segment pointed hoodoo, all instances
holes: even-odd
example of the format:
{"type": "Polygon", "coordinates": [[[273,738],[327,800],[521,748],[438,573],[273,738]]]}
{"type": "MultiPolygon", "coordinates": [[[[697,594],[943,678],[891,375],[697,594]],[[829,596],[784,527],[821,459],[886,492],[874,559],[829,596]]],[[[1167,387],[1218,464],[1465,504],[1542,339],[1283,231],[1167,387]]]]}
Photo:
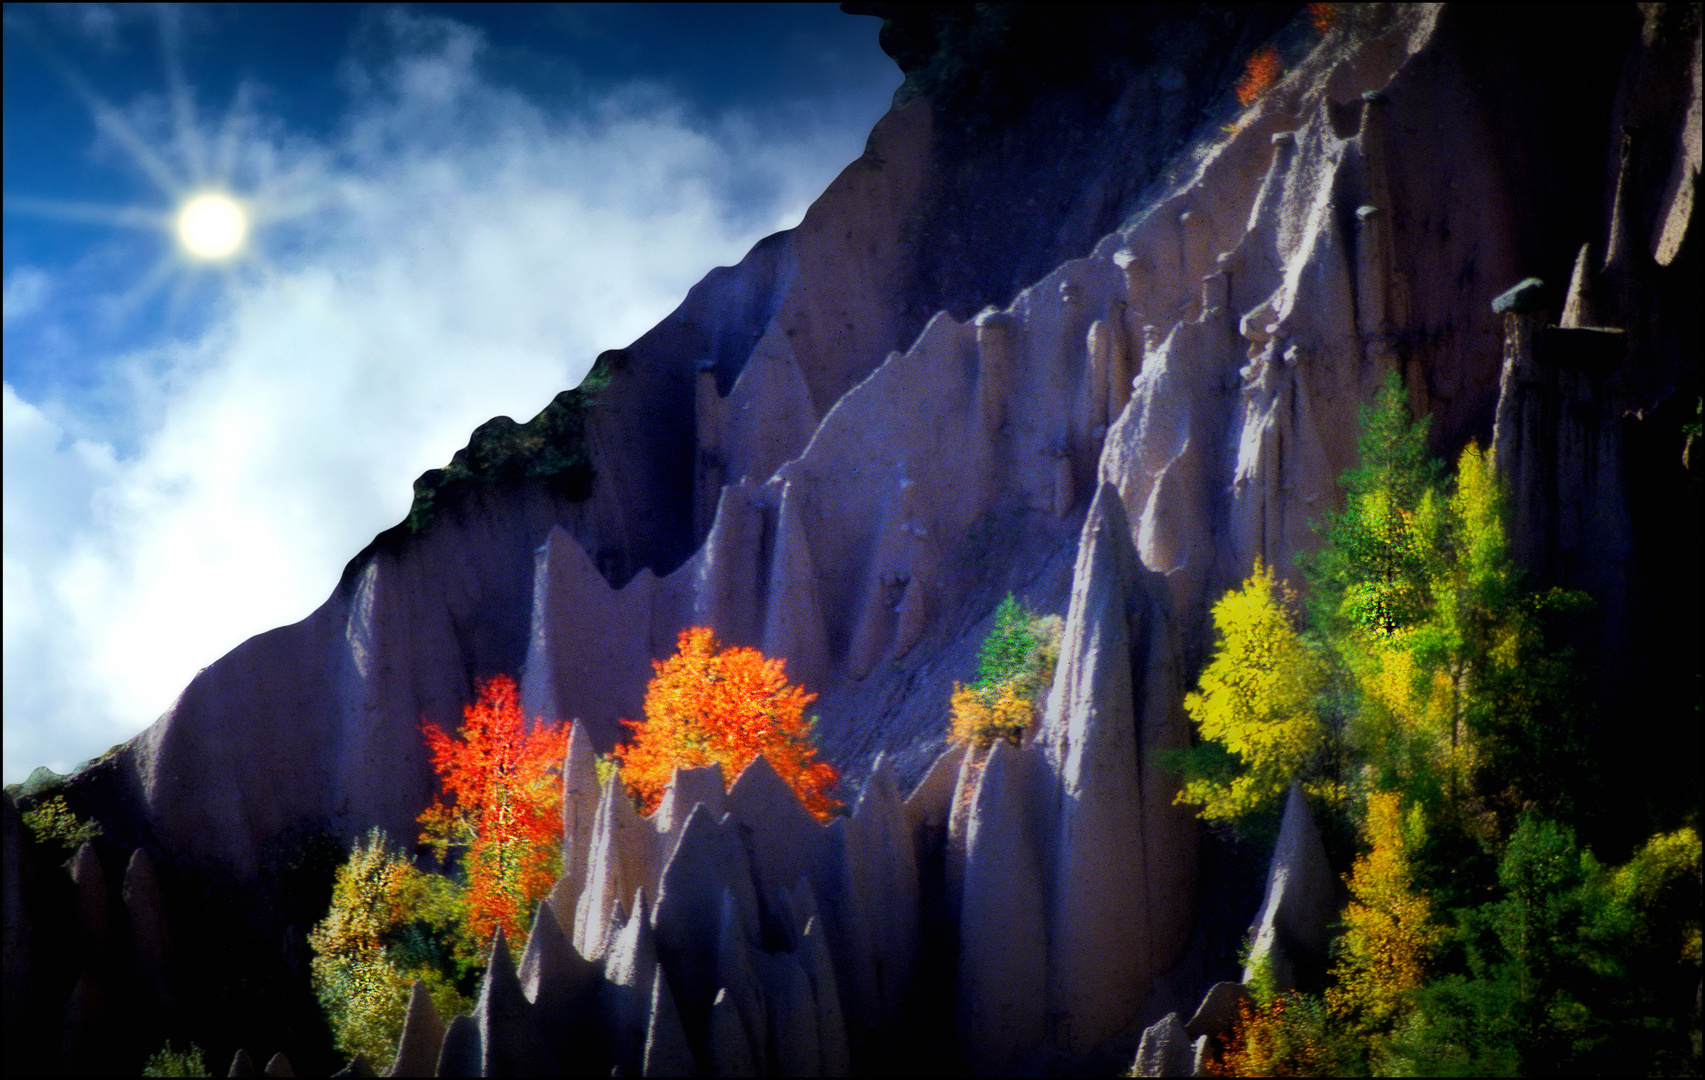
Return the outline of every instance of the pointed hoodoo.
{"type": "Polygon", "coordinates": [[[1171,804],[1172,788],[1153,759],[1158,750],[1182,744],[1182,692],[1160,592],[1161,580],[1141,567],[1131,543],[1130,527],[1116,489],[1105,482],[1096,495],[1082,532],[1063,647],[1040,738],[1060,787],[1057,820],[1053,826],[1052,897],[1049,925],[1049,1003],[1059,1047],[1077,1055],[1085,1052],[1126,1025],[1183,938],[1193,880],[1194,847],[1187,817],[1171,804]]]}
{"type": "Polygon", "coordinates": [[[726,805],[753,872],[764,927],[772,927],[783,918],[776,905],[800,877],[806,877],[821,891],[821,870],[827,838],[826,829],[815,820],[762,753],[743,769],[728,792],[726,805]]]}
{"type": "Polygon", "coordinates": [[[656,945],[659,961],[667,968],[675,1002],[691,1043],[703,1047],[708,1027],[708,1012],[716,992],[718,934],[724,893],[733,896],[742,932],[748,942],[759,941],[757,902],[746,853],[733,829],[717,822],[703,804],[698,804],[688,818],[675,851],[661,877],[655,917],[656,945]]]}
{"type": "Polygon", "coordinates": [[[809,687],[821,686],[829,666],[828,632],[818,589],[818,576],[801,516],[802,491],[800,485],[790,478],[783,484],[778,511],[774,554],[771,562],[763,650],[766,656],[787,658],[787,670],[791,681],[809,687]]]}
{"type": "Polygon", "coordinates": [[[650,998],[650,1012],[641,1073],[648,1077],[685,1077],[697,1075],[696,1065],[662,967],[654,970],[650,998]]]}
{"type": "Polygon", "coordinates": [[[572,722],[563,769],[562,815],[563,819],[563,875],[567,880],[571,903],[576,900],[585,882],[600,793],[597,778],[596,753],[583,723],[577,719],[572,722]]]}
{"type": "Polygon", "coordinates": [[[445,1035],[445,1027],[424,983],[417,980],[412,987],[402,1032],[395,1056],[385,1075],[399,1077],[417,1077],[434,1075],[445,1035]]]}
{"type": "Polygon", "coordinates": [[[612,775],[605,783],[597,812],[588,858],[587,880],[576,907],[574,942],[581,955],[594,960],[604,956],[609,944],[606,936],[611,908],[625,919],[624,903],[639,889],[655,890],[660,842],[650,823],[639,817],[628,797],[618,775],[612,775]]]}
{"type": "Polygon", "coordinates": [[[494,937],[486,975],[482,983],[474,1018],[479,1028],[482,1068],[480,1076],[518,1076],[541,1075],[555,1071],[556,1063],[534,1027],[532,1006],[523,993],[503,932],[500,926],[494,937]]]}
{"type": "Polygon", "coordinates": [[[442,1077],[467,1077],[483,1075],[480,1027],[472,1017],[464,1015],[456,1015],[447,1027],[437,1061],[435,1075],[442,1077]]]}
{"type": "MultiPolygon", "coordinates": [[[[753,1061],[766,1060],[765,1006],[758,977],[753,967],[754,949],[745,932],[744,921],[732,893],[725,889],[721,901],[716,943],[715,983],[719,988],[717,1002],[726,997],[729,1007],[735,1010],[749,1044],[743,1056],[753,1061]]],[[[710,1057],[714,1064],[720,1054],[726,1055],[728,1048],[718,1051],[715,1006],[714,1002],[707,1042],[710,1057]]]]}
{"type": "Polygon", "coordinates": [[[758,562],[762,545],[765,512],[762,486],[742,480],[722,487],[714,519],[698,555],[700,560],[694,591],[693,625],[712,627],[720,643],[754,647],[761,641],[758,620],[763,614],[758,562]]]}
{"type": "Polygon", "coordinates": [[[727,990],[723,989],[718,992],[711,1009],[708,1042],[709,1071],[711,1075],[721,1077],[759,1076],[757,1064],[760,1059],[753,1056],[751,1049],[751,1039],[745,1022],[727,990]]]}
{"type": "Polygon", "coordinates": [[[689,816],[697,805],[704,804],[714,819],[720,820],[725,812],[725,788],[721,763],[714,762],[709,765],[691,769],[676,768],[651,820],[660,840],[660,852],[663,864],[667,864],[689,816]]]}
{"type": "Polygon", "coordinates": [[[576,1043],[588,1042],[592,1033],[584,1020],[593,1009],[601,974],[598,965],[582,957],[569,941],[550,905],[540,904],[517,975],[522,993],[532,1005],[537,1028],[559,1060],[569,1060],[576,1043]]]}
{"type": "Polygon", "coordinates": [[[1046,914],[1041,887],[1040,869],[1029,819],[1032,798],[1019,752],[998,739],[988,754],[977,789],[969,832],[958,966],[958,1031],[965,1062],[976,1072],[997,1071],[1043,1039],[1047,996],[1046,914]]]}
{"type": "Polygon", "coordinates": [[[816,1011],[818,1041],[824,1076],[847,1076],[852,1072],[851,1057],[846,1024],[831,958],[818,915],[814,913],[806,920],[795,954],[809,979],[816,1011]]]}
{"type": "Polygon", "coordinates": [[[1324,963],[1329,925],[1336,911],[1336,882],[1300,785],[1293,784],[1288,795],[1268,875],[1263,903],[1249,931],[1250,942],[1249,965],[1242,973],[1241,982],[1251,984],[1257,968],[1266,964],[1276,987],[1282,991],[1294,988],[1295,962],[1311,963],[1317,967],[1324,963]]]}
{"type": "Polygon", "coordinates": [[[1564,328],[1582,328],[1596,326],[1598,322],[1593,297],[1597,284],[1597,275],[1591,259],[1591,243],[1583,243],[1577,255],[1562,313],[1558,325],[1564,328]]]}
{"type": "Polygon", "coordinates": [[[632,1076],[640,1069],[649,1028],[652,985],[658,968],[657,952],[649,903],[643,889],[634,896],[631,916],[613,940],[605,966],[605,981],[600,989],[601,1028],[615,1066],[632,1076]]]}
{"type": "Polygon", "coordinates": [[[878,1025],[892,1020],[910,989],[919,943],[919,892],[915,857],[900,798],[886,756],[880,754],[863,789],[856,811],[845,825],[845,870],[859,918],[869,933],[869,950],[860,960],[865,968],[863,982],[869,987],[878,1025]]]}
{"type": "Polygon", "coordinates": [[[764,995],[768,1006],[769,1048],[769,1070],[772,1075],[800,1077],[824,1075],[815,1001],[810,980],[794,953],[782,952],[760,956],[764,967],[764,995]]]}

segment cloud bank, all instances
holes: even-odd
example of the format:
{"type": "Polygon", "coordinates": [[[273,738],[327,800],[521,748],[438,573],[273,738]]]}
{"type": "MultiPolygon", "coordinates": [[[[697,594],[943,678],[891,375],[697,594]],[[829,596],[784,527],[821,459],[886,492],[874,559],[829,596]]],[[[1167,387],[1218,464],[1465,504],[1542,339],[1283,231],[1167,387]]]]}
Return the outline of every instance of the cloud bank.
{"type": "MultiPolygon", "coordinates": [[[[260,123],[244,125],[237,156],[267,162],[274,176],[269,256],[227,282],[217,306],[195,333],[122,356],[86,358],[103,373],[89,399],[23,400],[8,381],[4,395],[4,773],[9,784],[43,763],[59,772],[132,736],[163,712],[196,671],[251,635],[304,617],[331,592],[348,557],[407,513],[413,477],[446,461],[479,422],[502,413],[524,420],[581,377],[598,351],[626,344],[665,315],[712,265],[735,263],[761,236],[796,223],[810,201],[858,151],[874,116],[838,103],[705,117],[658,87],[632,83],[565,110],[548,110],[480,75],[481,35],[455,23],[390,12],[385,24],[395,46],[381,62],[344,67],[353,104],[335,136],[315,142],[260,123]],[[114,428],[94,419],[96,398],[123,415],[114,428]]],[[[6,325],[54,318],[55,281],[26,267],[5,281],[6,325]]]]}

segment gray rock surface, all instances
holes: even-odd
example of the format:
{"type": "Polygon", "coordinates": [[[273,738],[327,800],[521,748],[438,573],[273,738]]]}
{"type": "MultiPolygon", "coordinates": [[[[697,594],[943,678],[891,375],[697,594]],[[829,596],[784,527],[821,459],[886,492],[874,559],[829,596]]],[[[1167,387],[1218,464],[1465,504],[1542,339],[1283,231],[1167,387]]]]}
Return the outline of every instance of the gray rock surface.
{"type": "Polygon", "coordinates": [[[588,1022],[596,1013],[596,1000],[602,972],[599,965],[582,957],[564,933],[549,904],[541,904],[517,974],[522,993],[532,1005],[533,1025],[559,1062],[573,1061],[596,1041],[596,1024],[588,1022]]]}
{"type": "Polygon", "coordinates": [[[417,980],[412,987],[403,1029],[393,1060],[384,1075],[398,1077],[420,1077],[433,1075],[445,1040],[445,1026],[424,984],[417,980]]]}
{"type": "Polygon", "coordinates": [[[720,928],[724,911],[731,911],[746,942],[756,944],[760,939],[757,899],[745,850],[732,827],[717,821],[703,803],[696,804],[682,831],[680,841],[662,877],[654,920],[658,958],[668,972],[671,990],[689,1039],[702,1046],[710,1008],[717,989],[717,957],[720,928]],[[723,896],[731,897],[731,908],[724,908],[723,896]]]}
{"type": "Polygon", "coordinates": [[[1126,1025],[1146,995],[1150,981],[1173,962],[1182,947],[1194,876],[1193,822],[1171,802],[1175,784],[1153,760],[1161,750],[1187,745],[1181,710],[1182,685],[1156,577],[1141,567],[1131,543],[1129,525],[1116,489],[1103,484],[1084,524],[1071,604],[1046,717],[1037,736],[1058,779],[1060,803],[1052,837],[1052,899],[1049,929],[1049,1008],[1056,1022],[1055,1042],[1072,1053],[1083,1054],[1126,1025]]]}
{"type": "Polygon", "coordinates": [[[643,1075],[648,1077],[669,1076],[697,1076],[697,1067],[662,968],[658,966],[653,976],[649,1019],[643,1057],[643,1075]]]}
{"type": "Polygon", "coordinates": [[[494,937],[486,974],[481,986],[473,1018],[479,1028],[481,1051],[481,1076],[536,1076],[555,1071],[556,1061],[535,1026],[533,1007],[523,992],[501,926],[494,937]]]}
{"type": "Polygon", "coordinates": [[[465,1077],[481,1075],[482,1061],[482,1051],[479,1025],[473,1018],[465,1015],[456,1015],[450,1022],[446,1030],[436,1066],[436,1075],[440,1077],[465,1077]]]}
{"type": "Polygon", "coordinates": [[[1206,1035],[1221,1037],[1229,1035],[1237,1019],[1241,1005],[1246,1002],[1253,1004],[1253,999],[1242,983],[1222,981],[1214,984],[1207,992],[1193,1014],[1185,1024],[1186,1034],[1193,1039],[1206,1035]]]}
{"type": "Polygon", "coordinates": [[[603,956],[609,944],[606,937],[609,913],[614,906],[623,922],[632,915],[626,904],[640,888],[654,893],[660,864],[660,839],[648,821],[638,816],[618,776],[612,775],[605,783],[598,806],[587,864],[587,879],[576,905],[574,943],[582,955],[595,960],[603,956]]]}
{"type": "Polygon", "coordinates": [[[616,934],[605,962],[605,981],[600,990],[601,1030],[616,1067],[633,1076],[642,1067],[644,1047],[649,1027],[651,986],[658,967],[656,944],[650,914],[649,902],[643,890],[637,892],[632,905],[632,915],[616,934]]]}
{"type": "Polygon", "coordinates": [[[739,1009],[725,989],[719,991],[711,1006],[709,1040],[710,1075],[725,1077],[759,1075],[757,1060],[752,1055],[750,1034],[739,1009]]]}
{"type": "Polygon", "coordinates": [[[1250,960],[1239,981],[1248,984],[1262,961],[1270,963],[1277,990],[1293,989],[1297,958],[1323,963],[1330,924],[1337,911],[1337,883],[1300,785],[1293,784],[1288,796],[1268,875],[1263,902],[1250,929],[1250,960]]]}
{"type": "Polygon", "coordinates": [[[989,752],[976,793],[969,834],[958,961],[958,1029],[963,1058],[976,1072],[996,1071],[1044,1039],[1048,982],[1047,922],[1039,859],[1029,817],[1033,794],[1017,751],[999,739],[989,752]]]}
{"type": "Polygon", "coordinates": [[[1195,1075],[1195,1055],[1189,1039],[1186,1035],[1177,1013],[1169,1013],[1144,1031],[1133,1067],[1134,1074],[1143,1077],[1183,1077],[1195,1075]]]}

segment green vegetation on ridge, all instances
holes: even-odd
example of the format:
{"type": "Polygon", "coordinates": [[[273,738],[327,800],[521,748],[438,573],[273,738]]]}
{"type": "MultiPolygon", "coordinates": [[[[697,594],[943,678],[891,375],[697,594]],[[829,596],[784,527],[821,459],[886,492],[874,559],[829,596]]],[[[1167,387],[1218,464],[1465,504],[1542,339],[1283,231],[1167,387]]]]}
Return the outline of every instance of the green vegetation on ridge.
{"type": "Polygon", "coordinates": [[[1425,423],[1411,420],[1394,374],[1363,415],[1359,466],[1344,476],[1345,507],[1322,522],[1322,548],[1301,562],[1312,589],[1305,605],[1264,566],[1213,607],[1217,646],[1186,704],[1201,741],[1174,759],[1186,778],[1179,800],[1198,806],[1203,819],[1255,836],[1271,836],[1285,791],[1300,779],[1331,835],[1355,833],[1360,839],[1325,981],[1286,993],[1262,980],[1216,1065],[1229,1075],[1408,1074],[1459,1075],[1575,1072],[1698,1073],[1701,860],[1696,818],[1649,837],[1623,866],[1605,867],[1577,839],[1576,827],[1595,803],[1581,732],[1587,722],[1577,662],[1561,641],[1570,617],[1590,606],[1581,593],[1525,591],[1511,561],[1504,529],[1504,497],[1490,454],[1470,444],[1450,477],[1425,455],[1425,423]]]}

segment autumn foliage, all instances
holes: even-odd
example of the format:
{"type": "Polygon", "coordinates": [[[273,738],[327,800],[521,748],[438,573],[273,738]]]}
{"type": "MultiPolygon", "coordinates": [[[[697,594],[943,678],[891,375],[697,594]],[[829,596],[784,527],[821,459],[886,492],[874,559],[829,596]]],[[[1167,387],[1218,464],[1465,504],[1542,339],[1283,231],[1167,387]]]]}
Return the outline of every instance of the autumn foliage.
{"type": "Polygon", "coordinates": [[[676,655],[654,665],[655,674],[646,691],[644,721],[622,720],[632,733],[631,741],[614,749],[628,790],[648,814],[656,807],[676,768],[697,768],[719,762],[729,783],[761,752],[816,818],[827,821],[840,805],[831,793],[839,780],[834,767],[818,759],[803,710],[817,696],[787,682],[784,659],[768,659],[757,649],[738,647],[719,648],[711,628],[695,627],[681,631],[676,655]]]}
{"type": "Polygon", "coordinates": [[[1248,59],[1245,72],[1234,89],[1241,105],[1247,106],[1276,82],[1281,71],[1281,62],[1276,47],[1269,45],[1256,50],[1248,59]]]}
{"type": "Polygon", "coordinates": [[[501,675],[481,685],[479,701],[465,709],[460,739],[454,739],[435,724],[422,725],[431,759],[443,787],[439,798],[419,817],[423,840],[444,860],[453,848],[461,851],[466,879],[469,930],[484,948],[500,925],[510,941],[524,942],[532,909],[553,886],[561,855],[561,766],[566,750],[567,728],[540,722],[529,732],[521,714],[515,682],[501,675]]]}

